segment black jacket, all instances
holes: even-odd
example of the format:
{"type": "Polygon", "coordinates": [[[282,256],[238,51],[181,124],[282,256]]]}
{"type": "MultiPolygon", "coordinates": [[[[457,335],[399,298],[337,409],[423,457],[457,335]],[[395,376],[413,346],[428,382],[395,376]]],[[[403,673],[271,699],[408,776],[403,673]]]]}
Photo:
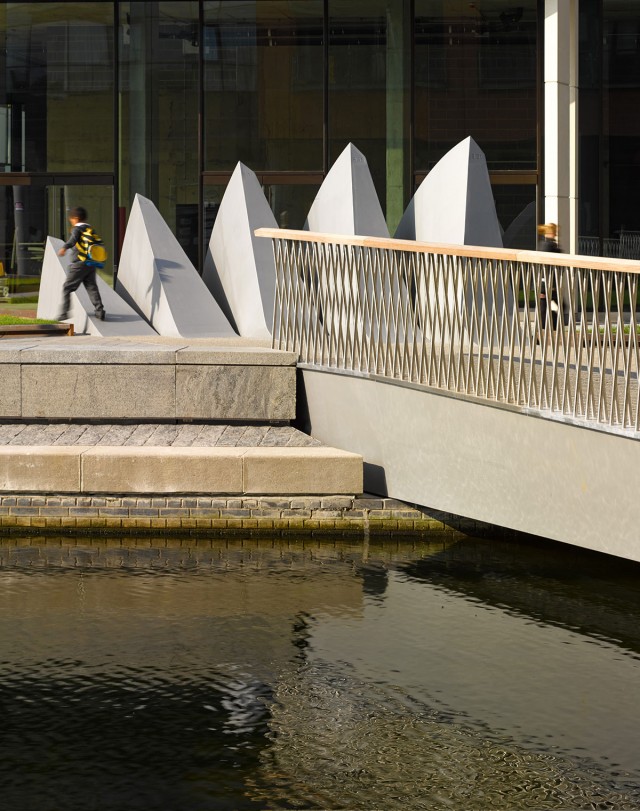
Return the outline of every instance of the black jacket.
{"type": "Polygon", "coordinates": [[[71,249],[71,261],[78,263],[78,256],[77,243],[84,230],[89,227],[89,223],[77,223],[72,229],[70,237],[64,244],[64,249],[71,249]]]}

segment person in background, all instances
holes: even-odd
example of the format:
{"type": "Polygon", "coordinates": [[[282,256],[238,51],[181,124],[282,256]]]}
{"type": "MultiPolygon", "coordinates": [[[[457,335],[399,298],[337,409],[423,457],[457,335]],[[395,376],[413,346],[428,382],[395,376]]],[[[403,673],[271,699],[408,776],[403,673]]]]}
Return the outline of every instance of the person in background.
{"type": "MultiPolygon", "coordinates": [[[[557,291],[554,281],[554,266],[548,266],[541,281],[539,300],[541,327],[545,329],[548,308],[551,310],[552,327],[555,331],[557,327],[559,308],[557,291]],[[545,277],[549,278],[550,295],[549,297],[545,277]]],[[[561,253],[558,241],[558,231],[556,223],[548,223],[538,226],[538,251],[561,253]]]]}
{"type": "Polygon", "coordinates": [[[83,252],[84,260],[78,255],[78,243],[84,231],[92,227],[87,223],[87,211],[82,207],[77,207],[70,210],[68,218],[71,226],[71,234],[68,240],[58,252],[59,256],[64,256],[68,250],[72,250],[72,259],[68,268],[67,277],[62,289],[62,304],[58,320],[63,321],[69,317],[70,299],[71,293],[76,291],[82,283],[85,287],[95,311],[95,315],[101,320],[105,320],[105,311],[97,284],[95,267],[84,264],[87,257],[83,252]]]}

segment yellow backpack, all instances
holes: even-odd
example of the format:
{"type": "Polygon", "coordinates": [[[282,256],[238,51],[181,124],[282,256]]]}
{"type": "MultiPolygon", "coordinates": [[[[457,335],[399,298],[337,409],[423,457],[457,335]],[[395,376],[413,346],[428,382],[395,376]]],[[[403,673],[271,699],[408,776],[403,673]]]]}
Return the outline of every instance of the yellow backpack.
{"type": "Polygon", "coordinates": [[[91,226],[85,225],[81,235],[77,243],[78,260],[89,267],[103,268],[107,257],[107,252],[101,238],[91,226]]]}

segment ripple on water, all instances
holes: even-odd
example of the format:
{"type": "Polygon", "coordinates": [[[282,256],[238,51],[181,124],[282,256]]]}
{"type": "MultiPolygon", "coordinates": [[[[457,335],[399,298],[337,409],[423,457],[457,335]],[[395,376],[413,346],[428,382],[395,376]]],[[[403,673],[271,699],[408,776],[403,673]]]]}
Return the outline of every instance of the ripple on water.
{"type": "MultiPolygon", "coordinates": [[[[570,673],[580,651],[593,663],[589,700],[631,675],[640,646],[640,595],[627,569],[595,568],[579,553],[553,567],[538,547],[475,543],[370,548],[367,559],[354,545],[186,543],[177,547],[122,547],[31,544],[0,558],[0,807],[18,811],[123,811],[208,811],[212,809],[470,809],[639,809],[640,773],[624,774],[593,729],[594,745],[579,749],[590,722],[566,678],[566,706],[554,727],[575,736],[573,749],[551,733],[545,743],[514,715],[513,695],[497,694],[517,671],[513,657],[548,657],[548,675],[570,673]],[[493,675],[486,660],[494,658],[502,680],[493,675]],[[486,645],[473,648],[484,626],[486,645]],[[451,669],[437,669],[448,656],[451,669]]],[[[608,720],[610,737],[634,720],[619,712],[608,720]]]]}
{"type": "Polygon", "coordinates": [[[302,808],[469,809],[581,809],[594,808],[637,809],[640,798],[638,783],[615,780],[586,760],[580,764],[549,753],[531,752],[511,741],[498,744],[428,708],[409,707],[406,698],[388,689],[336,675],[333,667],[318,664],[300,669],[295,680],[279,683],[269,723],[272,745],[261,753],[261,767],[252,781],[252,796],[272,807],[288,807],[302,801],[302,808]]]}

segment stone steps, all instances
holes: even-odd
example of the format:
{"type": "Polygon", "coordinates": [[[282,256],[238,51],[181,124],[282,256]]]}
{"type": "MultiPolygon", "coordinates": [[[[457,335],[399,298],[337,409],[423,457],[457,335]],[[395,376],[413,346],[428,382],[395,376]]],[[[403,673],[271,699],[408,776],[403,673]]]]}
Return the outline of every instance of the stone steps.
{"type": "Polygon", "coordinates": [[[0,445],[0,492],[22,493],[157,494],[171,493],[240,495],[259,494],[280,495],[357,494],[363,491],[363,467],[360,455],[326,447],[183,447],[79,445],[64,446],[0,445]]]}
{"type": "Polygon", "coordinates": [[[275,422],[287,422],[295,417],[296,383],[296,354],[252,345],[242,339],[185,340],[165,337],[103,338],[80,335],[66,338],[28,338],[0,341],[0,419],[36,420],[165,421],[195,420],[275,422]]]}
{"type": "Polygon", "coordinates": [[[236,496],[357,495],[363,490],[363,465],[361,456],[324,446],[286,424],[296,416],[296,356],[238,339],[118,338],[98,338],[83,335],[58,339],[17,339],[0,343],[0,493],[111,495],[191,494],[236,496]]]}

